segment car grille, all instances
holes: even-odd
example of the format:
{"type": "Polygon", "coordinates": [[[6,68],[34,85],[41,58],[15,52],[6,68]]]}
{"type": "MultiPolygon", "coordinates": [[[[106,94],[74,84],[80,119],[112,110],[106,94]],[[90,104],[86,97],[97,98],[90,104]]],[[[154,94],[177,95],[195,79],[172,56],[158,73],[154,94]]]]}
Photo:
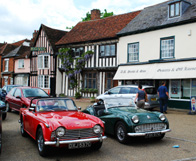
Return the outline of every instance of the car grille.
{"type": "MultiPolygon", "coordinates": [[[[70,130],[66,130],[66,132],[64,136],[60,137],[60,139],[70,140],[79,139],[93,137],[98,137],[99,135],[94,133],[92,128],[88,128],[90,129],[82,129],[70,130]]],[[[51,138],[55,138],[56,136],[55,131],[53,131],[51,137],[51,138]]]]}
{"type": "Polygon", "coordinates": [[[158,131],[165,130],[167,126],[166,124],[162,123],[155,123],[157,124],[153,123],[155,124],[146,124],[140,125],[135,127],[135,131],[136,133],[147,132],[158,131]]]}

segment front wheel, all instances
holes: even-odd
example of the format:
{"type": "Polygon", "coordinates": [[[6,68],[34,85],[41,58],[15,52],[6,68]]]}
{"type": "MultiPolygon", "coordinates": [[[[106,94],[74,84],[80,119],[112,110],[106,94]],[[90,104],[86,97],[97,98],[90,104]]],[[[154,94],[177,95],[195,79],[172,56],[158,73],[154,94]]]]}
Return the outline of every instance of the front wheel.
{"type": "MultiPolygon", "coordinates": [[[[25,130],[24,131],[24,126],[23,119],[21,119],[20,129],[21,133],[22,136],[25,137],[27,136],[27,134],[25,130]]],[[[22,116],[21,115],[21,117],[22,117],[22,116]]]]}
{"type": "Polygon", "coordinates": [[[116,125],[116,126],[115,130],[116,128],[115,133],[117,138],[119,142],[124,144],[128,142],[128,138],[127,131],[125,124],[121,122],[118,122],[116,125]]]}
{"type": "Polygon", "coordinates": [[[6,102],[6,110],[7,112],[11,112],[11,110],[8,102],[6,102]]]}
{"type": "Polygon", "coordinates": [[[98,143],[94,143],[92,146],[92,149],[95,150],[99,150],[101,148],[102,144],[102,142],[96,142],[98,143]]]}
{"type": "Polygon", "coordinates": [[[40,127],[37,133],[37,144],[38,150],[40,155],[44,157],[47,156],[48,149],[46,145],[43,143],[45,142],[42,130],[40,127]]]}

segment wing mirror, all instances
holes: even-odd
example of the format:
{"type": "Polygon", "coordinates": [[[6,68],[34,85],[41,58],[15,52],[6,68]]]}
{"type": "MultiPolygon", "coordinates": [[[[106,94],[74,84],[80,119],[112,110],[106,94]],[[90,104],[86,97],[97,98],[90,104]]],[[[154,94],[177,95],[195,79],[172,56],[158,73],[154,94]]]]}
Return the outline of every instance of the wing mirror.
{"type": "Polygon", "coordinates": [[[34,113],[35,109],[36,108],[31,107],[30,106],[29,111],[33,111],[34,113]]]}

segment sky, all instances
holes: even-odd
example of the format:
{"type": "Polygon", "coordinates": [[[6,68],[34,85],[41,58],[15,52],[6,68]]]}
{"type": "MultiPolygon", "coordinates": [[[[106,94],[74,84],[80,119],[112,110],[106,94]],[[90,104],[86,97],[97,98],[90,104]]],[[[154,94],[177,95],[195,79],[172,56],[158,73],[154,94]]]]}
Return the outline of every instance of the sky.
{"type": "Polygon", "coordinates": [[[93,9],[100,9],[102,13],[106,8],[107,12],[112,12],[116,15],[130,12],[142,9],[146,7],[160,3],[167,0],[0,0],[0,43],[6,42],[9,43],[13,43],[22,40],[27,39],[31,40],[34,30],[39,30],[41,23],[49,27],[56,29],[67,31],[66,27],[70,27],[74,26],[79,22],[85,17],[87,12],[89,12],[93,9]]]}

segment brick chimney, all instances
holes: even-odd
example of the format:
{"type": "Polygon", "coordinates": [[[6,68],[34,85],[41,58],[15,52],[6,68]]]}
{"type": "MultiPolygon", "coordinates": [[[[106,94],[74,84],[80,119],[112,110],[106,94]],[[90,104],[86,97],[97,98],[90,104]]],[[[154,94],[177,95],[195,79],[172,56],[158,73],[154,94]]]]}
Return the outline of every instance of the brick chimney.
{"type": "Polygon", "coordinates": [[[91,11],[91,20],[101,19],[100,18],[100,10],[98,9],[94,9],[92,10],[91,11]]]}
{"type": "Polygon", "coordinates": [[[37,35],[38,31],[36,30],[35,29],[33,33],[33,37],[34,39],[37,35]]]}

